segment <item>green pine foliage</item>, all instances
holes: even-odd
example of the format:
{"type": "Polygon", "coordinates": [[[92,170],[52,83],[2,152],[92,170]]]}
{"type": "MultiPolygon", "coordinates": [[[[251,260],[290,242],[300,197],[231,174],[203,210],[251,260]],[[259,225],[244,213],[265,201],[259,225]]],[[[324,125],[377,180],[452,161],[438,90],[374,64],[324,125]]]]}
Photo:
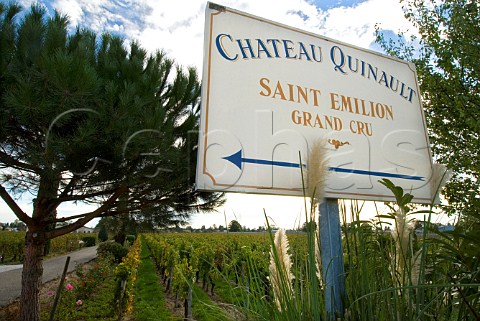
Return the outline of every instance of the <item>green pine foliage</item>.
{"type": "MultiPolygon", "coordinates": [[[[49,240],[74,231],[96,217],[122,216],[122,224],[127,225],[132,215],[137,220],[148,220],[154,225],[182,223],[193,211],[213,209],[222,202],[222,194],[201,193],[194,189],[198,127],[200,85],[195,68],[182,69],[161,51],[149,54],[135,41],[128,42],[111,34],[99,34],[80,28],[70,29],[68,18],[59,13],[49,16],[41,5],[35,5],[24,11],[16,4],[0,3],[0,169],[0,196],[27,227],[26,242],[32,257],[26,257],[24,269],[32,276],[28,286],[38,287],[41,271],[36,263],[41,258],[39,252],[49,240]],[[56,212],[59,205],[66,202],[85,202],[99,205],[97,210],[67,218],[56,212]],[[11,195],[27,192],[35,195],[32,213],[24,213],[11,195]]],[[[38,320],[38,312],[33,308],[26,314],[22,311],[22,319],[38,320]]],[[[22,302],[36,302],[34,298],[21,297],[22,302]]]]}
{"type": "MultiPolygon", "coordinates": [[[[53,211],[64,201],[88,201],[104,204],[105,198],[125,194],[123,211],[142,210],[141,215],[157,215],[172,219],[177,215],[183,219],[189,212],[200,209],[212,209],[220,196],[196,192],[193,187],[196,150],[200,87],[196,71],[192,67],[184,71],[161,51],[149,55],[135,40],[128,44],[121,38],[107,34],[99,35],[80,28],[68,34],[68,19],[58,13],[49,18],[42,7],[35,5],[21,19],[14,14],[20,11],[17,6],[2,7],[0,13],[0,120],[0,163],[10,170],[1,172],[1,183],[12,192],[33,191],[43,206],[36,207],[39,216],[50,217],[55,222],[53,211]]],[[[101,214],[117,207],[114,198],[101,214]]]]}

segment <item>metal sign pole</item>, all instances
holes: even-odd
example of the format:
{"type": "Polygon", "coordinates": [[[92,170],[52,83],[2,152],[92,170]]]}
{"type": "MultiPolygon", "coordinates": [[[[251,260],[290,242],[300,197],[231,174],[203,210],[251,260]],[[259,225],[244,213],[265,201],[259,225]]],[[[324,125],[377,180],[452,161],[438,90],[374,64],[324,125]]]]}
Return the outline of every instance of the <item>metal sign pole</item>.
{"type": "Polygon", "coordinates": [[[345,296],[344,263],[342,245],[342,240],[339,215],[338,199],[328,198],[320,204],[319,209],[320,248],[321,252],[322,269],[325,291],[325,307],[330,320],[334,320],[336,315],[342,316],[344,309],[343,305],[345,296]]]}

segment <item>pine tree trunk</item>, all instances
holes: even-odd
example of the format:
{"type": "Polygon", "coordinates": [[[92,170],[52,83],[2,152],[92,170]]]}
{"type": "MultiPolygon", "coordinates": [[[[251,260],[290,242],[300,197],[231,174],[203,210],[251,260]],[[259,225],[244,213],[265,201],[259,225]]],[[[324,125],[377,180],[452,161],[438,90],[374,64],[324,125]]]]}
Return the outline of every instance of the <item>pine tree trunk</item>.
{"type": "Polygon", "coordinates": [[[22,287],[20,301],[20,321],[40,321],[40,315],[39,292],[42,282],[43,266],[43,256],[45,247],[47,240],[45,234],[48,225],[53,226],[56,213],[56,208],[51,206],[54,199],[56,198],[60,180],[60,173],[53,170],[47,170],[41,174],[40,184],[37,193],[37,197],[33,202],[33,212],[32,217],[35,223],[29,225],[25,238],[25,244],[24,259],[22,275],[22,287]]]}
{"type": "Polygon", "coordinates": [[[127,231],[128,224],[130,224],[129,219],[129,214],[127,210],[128,208],[128,193],[124,194],[126,195],[122,195],[119,199],[120,202],[119,209],[122,212],[124,212],[124,214],[118,215],[118,220],[120,225],[115,236],[114,237],[115,242],[119,243],[123,245],[124,245],[126,239],[127,231]]]}
{"type": "Polygon", "coordinates": [[[20,321],[40,321],[39,296],[39,292],[42,281],[43,267],[42,263],[43,257],[43,252],[45,244],[45,238],[39,233],[31,231],[26,233],[25,244],[25,249],[22,276],[22,288],[20,302],[20,321]]]}

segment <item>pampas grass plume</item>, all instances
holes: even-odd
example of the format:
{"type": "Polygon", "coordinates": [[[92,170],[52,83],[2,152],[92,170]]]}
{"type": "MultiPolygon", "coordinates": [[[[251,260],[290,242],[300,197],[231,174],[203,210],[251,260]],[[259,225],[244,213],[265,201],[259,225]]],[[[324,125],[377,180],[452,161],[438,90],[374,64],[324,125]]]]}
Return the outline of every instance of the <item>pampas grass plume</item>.
{"type": "Polygon", "coordinates": [[[311,146],[307,160],[307,188],[308,196],[312,198],[312,203],[319,204],[324,197],[324,193],[326,177],[328,172],[328,168],[326,160],[326,154],[325,141],[322,139],[317,139],[311,146]]]}
{"type": "Polygon", "coordinates": [[[275,250],[278,257],[278,265],[275,259],[275,254],[273,248],[270,257],[270,264],[269,268],[270,274],[270,279],[274,294],[275,301],[279,310],[282,311],[281,302],[286,302],[293,297],[293,290],[292,285],[293,279],[293,275],[291,271],[292,267],[292,262],[289,254],[288,253],[289,245],[285,230],[280,228],[275,234],[274,241],[275,250]]]}
{"type": "Polygon", "coordinates": [[[401,207],[395,212],[395,228],[392,233],[392,237],[394,241],[395,247],[394,268],[392,272],[394,278],[400,285],[404,285],[405,277],[407,272],[407,268],[411,268],[408,259],[410,247],[411,237],[413,230],[413,224],[407,219],[407,215],[401,207]]]}

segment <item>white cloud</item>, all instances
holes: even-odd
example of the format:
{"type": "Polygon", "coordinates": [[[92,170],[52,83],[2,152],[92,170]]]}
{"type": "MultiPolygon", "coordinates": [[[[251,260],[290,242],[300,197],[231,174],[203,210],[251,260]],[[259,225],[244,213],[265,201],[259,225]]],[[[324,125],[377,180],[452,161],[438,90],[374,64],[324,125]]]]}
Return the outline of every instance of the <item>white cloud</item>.
{"type": "Polygon", "coordinates": [[[334,8],[328,11],[328,16],[326,19],[324,34],[328,37],[365,48],[369,47],[375,39],[375,25],[379,24],[381,28],[391,30],[395,32],[411,28],[411,24],[404,18],[402,8],[399,1],[389,0],[371,0],[362,3],[354,7],[346,7],[334,8]]]}
{"type": "MultiPolygon", "coordinates": [[[[297,28],[355,45],[367,49],[375,40],[375,25],[379,24],[381,28],[395,31],[413,28],[405,19],[399,0],[369,0],[352,7],[342,7],[334,8],[324,11],[304,0],[265,0],[261,1],[245,0],[231,0],[227,1],[218,1],[219,4],[297,28]]],[[[188,6],[185,1],[166,3],[160,3],[152,0],[145,4],[151,7],[151,11],[144,17],[146,26],[144,29],[126,30],[126,33],[139,40],[144,47],[151,51],[163,48],[169,55],[182,65],[195,65],[200,71],[202,62],[203,48],[203,36],[205,1],[188,1],[188,6]]]]}
{"type": "Polygon", "coordinates": [[[136,37],[145,48],[152,52],[156,50],[165,50],[170,57],[176,60],[179,64],[187,66],[194,66],[200,69],[202,59],[204,16],[205,3],[199,2],[197,6],[193,2],[185,3],[172,2],[166,5],[160,5],[157,1],[153,1],[149,5],[152,9],[149,15],[144,17],[146,25],[145,29],[137,31],[136,37]]]}
{"type": "MultiPolygon", "coordinates": [[[[205,0],[162,1],[154,0],[114,0],[51,0],[51,7],[69,16],[72,24],[89,28],[97,32],[110,32],[123,35],[128,40],[138,40],[142,46],[151,52],[158,50],[164,50],[182,66],[196,66],[200,71],[202,62],[205,0]]],[[[335,7],[325,11],[316,6],[308,0],[218,0],[218,4],[242,11],[284,24],[368,49],[375,40],[374,29],[375,24],[380,24],[381,28],[395,31],[414,28],[405,20],[399,0],[378,0],[358,1],[356,5],[335,7]]],[[[34,1],[23,0],[26,4],[34,1]]]]}
{"type": "Polygon", "coordinates": [[[84,14],[82,8],[81,3],[75,0],[56,0],[52,5],[53,5],[53,7],[57,9],[60,13],[68,15],[71,24],[73,25],[77,25],[81,22],[84,17],[84,14]]]}

